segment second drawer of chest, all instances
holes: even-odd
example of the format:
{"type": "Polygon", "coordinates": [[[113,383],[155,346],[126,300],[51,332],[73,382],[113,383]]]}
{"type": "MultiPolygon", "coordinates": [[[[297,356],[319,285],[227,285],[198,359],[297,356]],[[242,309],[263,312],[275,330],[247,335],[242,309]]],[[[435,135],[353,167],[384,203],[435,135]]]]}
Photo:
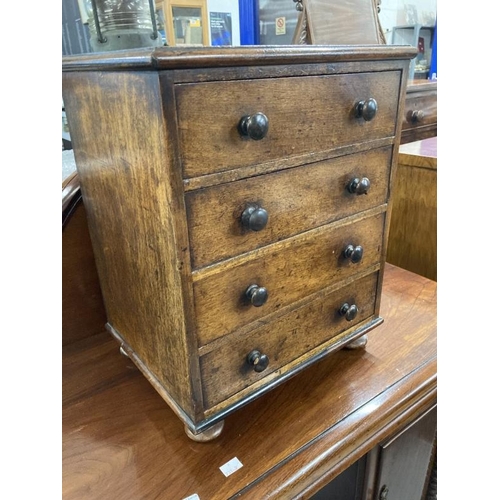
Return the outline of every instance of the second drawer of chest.
{"type": "Polygon", "coordinates": [[[195,191],[185,194],[190,238],[192,267],[194,269],[249,251],[382,204],[387,202],[392,146],[375,150],[341,157],[195,191]],[[369,181],[370,186],[365,195],[350,192],[351,185],[356,179],[369,181]],[[254,220],[245,222],[245,214],[252,210],[254,220]],[[267,220],[263,226],[255,211],[259,211],[267,220]],[[251,221],[255,224],[252,230],[251,221]]]}
{"type": "Polygon", "coordinates": [[[356,221],[346,220],[316,229],[266,248],[250,257],[242,256],[241,261],[195,280],[193,284],[197,331],[200,346],[206,344],[239,328],[258,321],[265,321],[267,316],[291,304],[380,262],[385,214],[382,212],[356,221]],[[259,305],[266,296],[266,302],[259,305]]]}
{"type": "Polygon", "coordinates": [[[205,407],[213,406],[239,391],[255,383],[320,345],[336,337],[374,315],[375,302],[379,273],[376,272],[355,281],[288,314],[276,321],[261,327],[247,335],[224,339],[222,345],[201,357],[200,361],[205,407]],[[267,356],[269,362],[267,368],[259,372],[247,361],[248,355],[254,351],[267,356]],[[349,321],[339,312],[345,304],[356,307],[357,311],[355,318],[349,321]]]}

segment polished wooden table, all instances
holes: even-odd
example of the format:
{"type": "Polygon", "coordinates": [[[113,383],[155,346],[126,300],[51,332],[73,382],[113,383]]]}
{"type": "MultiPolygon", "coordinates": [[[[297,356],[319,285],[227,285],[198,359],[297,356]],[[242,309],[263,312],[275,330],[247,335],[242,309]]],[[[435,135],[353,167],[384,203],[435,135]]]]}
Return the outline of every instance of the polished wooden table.
{"type": "Polygon", "coordinates": [[[202,500],[236,498],[307,498],[382,441],[397,432],[437,403],[436,321],[436,282],[387,264],[380,311],[385,322],[370,333],[366,350],[343,350],[329,356],[262,397],[229,416],[221,436],[210,443],[195,443],[185,435],[183,425],[146,380],[118,350],[118,344],[105,332],[75,341],[63,347],[63,455],[63,499],[155,499],[180,500],[195,494],[202,500]],[[236,457],[243,466],[226,477],[219,468],[236,457]]]}

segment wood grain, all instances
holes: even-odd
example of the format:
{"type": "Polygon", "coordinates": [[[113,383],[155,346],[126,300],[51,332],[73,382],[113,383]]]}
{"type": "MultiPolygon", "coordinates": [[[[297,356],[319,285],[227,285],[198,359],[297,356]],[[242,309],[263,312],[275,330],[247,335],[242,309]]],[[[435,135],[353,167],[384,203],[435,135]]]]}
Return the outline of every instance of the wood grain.
{"type": "Polygon", "coordinates": [[[194,48],[169,47],[136,49],[110,53],[96,53],[83,55],[63,57],[62,64],[63,71],[85,71],[94,70],[103,71],[158,69],[177,69],[249,66],[255,65],[260,66],[283,64],[284,57],[294,64],[322,63],[329,62],[334,63],[358,61],[372,61],[409,60],[417,54],[417,49],[410,46],[384,46],[362,45],[330,46],[281,46],[206,47],[194,48]]]}
{"type": "Polygon", "coordinates": [[[288,156],[327,150],[368,140],[394,136],[398,108],[395,96],[399,94],[400,71],[388,72],[275,79],[187,84],[176,85],[176,96],[180,136],[180,145],[184,176],[190,178],[288,156]],[[257,141],[239,135],[237,127],[241,117],[263,112],[269,118],[269,131],[264,139],[257,141]],[[376,98],[379,109],[374,119],[368,122],[354,116],[355,103],[371,97],[376,98]]]}
{"type": "Polygon", "coordinates": [[[78,197],[75,205],[66,196],[63,188],[63,219],[64,223],[62,233],[62,344],[66,345],[96,334],[101,333],[106,322],[106,316],[92,248],[88,228],[87,216],[79,192],[79,182],[76,190],[69,189],[66,193],[72,192],[71,198],[78,197]]]}
{"type": "Polygon", "coordinates": [[[437,81],[424,81],[424,83],[417,83],[420,81],[416,80],[409,83],[407,87],[405,106],[403,117],[403,127],[401,135],[401,143],[404,144],[437,136],[437,81]],[[413,112],[420,112],[421,116],[416,121],[412,119],[413,112]]]}
{"type": "MultiPolygon", "coordinates": [[[[394,148],[398,147],[408,60],[413,49],[327,47],[302,50],[281,47],[272,49],[155,50],[122,52],[113,60],[97,54],[64,61],[63,92],[101,286],[106,305],[109,329],[151,384],[193,432],[201,431],[328,354],[381,322],[379,311],[387,236],[394,148]],[[284,219],[280,224],[284,231],[254,248],[232,249],[221,261],[217,250],[208,251],[202,265],[192,269],[193,230],[201,213],[188,214],[185,202],[205,193],[185,194],[190,190],[231,182],[261,175],[304,166],[324,159],[338,180],[347,174],[341,155],[356,153],[368,157],[372,148],[384,148],[378,159],[369,160],[375,195],[383,182],[379,201],[329,216],[316,205],[305,167],[293,178],[280,177],[279,185],[291,181],[299,186],[298,195],[307,198],[310,211],[319,213],[301,226],[284,219]],[[377,287],[357,290],[373,297],[372,312],[337,339],[292,356],[285,370],[238,391],[238,395],[210,396],[210,403],[203,402],[203,383],[198,356],[213,357],[229,333],[236,343],[255,329],[280,321],[284,316],[371,273],[377,273],[377,287]],[[271,134],[256,142],[233,136],[242,113],[269,112],[271,134]],[[242,304],[241,297],[253,283],[270,288],[270,299],[261,310],[242,304]],[[371,122],[353,118],[356,102],[375,96],[380,108],[371,122]],[[348,244],[365,246],[364,259],[357,265],[340,257],[348,244]]],[[[231,245],[205,232],[205,241],[210,247],[231,245]]],[[[292,207],[291,194],[282,187],[279,202],[292,207]]],[[[206,200],[217,212],[218,196],[206,200]]],[[[321,184],[321,172],[316,174],[316,188],[321,184]]]]}
{"type": "Polygon", "coordinates": [[[233,331],[242,326],[266,321],[266,316],[334,283],[339,283],[344,279],[378,263],[380,259],[382,232],[386,213],[379,214],[346,224],[332,224],[304,234],[284,245],[266,247],[266,253],[260,252],[257,258],[246,259],[237,267],[228,267],[194,283],[195,306],[198,337],[201,345],[208,343],[233,331]],[[245,298],[245,292],[252,283],[267,289],[269,297],[266,303],[260,307],[253,306],[245,298]],[[363,246],[364,252],[361,262],[354,264],[343,256],[344,249],[350,244],[363,246]]]}
{"type": "Polygon", "coordinates": [[[191,245],[192,268],[195,269],[269,244],[319,226],[374,207],[387,202],[392,146],[381,149],[320,162],[270,174],[186,193],[186,204],[191,245]],[[257,203],[268,211],[269,219],[266,227],[258,232],[245,229],[241,223],[241,214],[250,203],[257,203]],[[349,182],[356,177],[368,177],[372,185],[367,195],[363,196],[349,193],[346,188],[349,182]],[[218,245],[212,245],[212,241],[217,241],[218,245]]]}
{"type": "Polygon", "coordinates": [[[272,323],[259,328],[244,337],[234,340],[229,335],[221,346],[201,358],[201,370],[204,383],[204,400],[207,407],[214,405],[240,390],[251,385],[278,370],[285,372],[287,363],[307,353],[321,344],[337,336],[373,315],[375,298],[378,281],[378,272],[358,280],[326,296],[313,301],[272,323]],[[258,374],[246,361],[247,354],[255,349],[268,356],[270,360],[268,368],[258,374]],[[354,321],[349,322],[338,312],[344,303],[354,304],[360,309],[354,321]]]}
{"type": "Polygon", "coordinates": [[[127,500],[164,498],[181,499],[197,492],[201,499],[256,498],[306,498],[383,440],[402,429],[436,402],[436,283],[404,270],[386,264],[381,313],[386,321],[370,334],[366,351],[338,351],[227,418],[224,433],[213,443],[194,443],[184,434],[183,425],[129,360],[118,354],[115,342],[104,333],[63,348],[62,493],[66,500],[96,499],[127,500]],[[244,466],[227,479],[217,468],[237,456],[244,466]]]}
{"type": "Polygon", "coordinates": [[[304,11],[307,19],[307,32],[311,44],[326,45],[384,44],[385,41],[381,32],[376,8],[374,0],[348,0],[332,2],[328,0],[303,0],[304,11]]]}
{"type": "Polygon", "coordinates": [[[390,225],[387,261],[433,280],[437,280],[437,138],[430,138],[416,143],[403,145],[396,176],[396,180],[394,188],[392,217],[390,225]]]}
{"type": "Polygon", "coordinates": [[[64,101],[70,128],[94,252],[109,323],[118,330],[142,360],[175,398],[187,414],[193,416],[196,412],[196,399],[191,392],[191,368],[185,320],[185,301],[181,280],[184,263],[189,267],[188,244],[184,241],[181,221],[183,197],[174,197],[171,181],[175,186],[175,177],[167,175],[171,170],[168,142],[160,100],[158,75],[154,73],[103,73],[63,73],[64,101]]]}

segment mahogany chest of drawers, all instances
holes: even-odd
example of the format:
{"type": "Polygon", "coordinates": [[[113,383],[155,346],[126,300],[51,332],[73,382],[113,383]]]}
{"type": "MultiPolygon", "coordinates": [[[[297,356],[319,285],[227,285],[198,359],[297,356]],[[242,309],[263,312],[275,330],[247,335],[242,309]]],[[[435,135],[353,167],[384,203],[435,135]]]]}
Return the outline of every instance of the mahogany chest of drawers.
{"type": "Polygon", "coordinates": [[[295,46],[185,49],[165,48],[70,57],[63,60],[63,95],[110,331],[148,380],[182,420],[190,437],[200,440],[210,439],[221,431],[224,417],[328,354],[353,342],[381,323],[379,309],[389,223],[391,183],[398,150],[409,60],[416,54],[412,47],[380,46],[295,46]]]}

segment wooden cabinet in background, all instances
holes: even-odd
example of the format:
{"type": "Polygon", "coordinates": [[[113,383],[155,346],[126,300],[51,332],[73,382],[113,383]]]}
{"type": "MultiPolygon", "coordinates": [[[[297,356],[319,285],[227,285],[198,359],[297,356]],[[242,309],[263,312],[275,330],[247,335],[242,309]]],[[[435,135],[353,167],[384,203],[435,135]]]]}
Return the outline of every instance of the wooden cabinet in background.
{"type": "Polygon", "coordinates": [[[436,463],[437,439],[437,407],[433,407],[412,421],[401,430],[380,443],[311,497],[311,500],[381,500],[388,499],[407,500],[438,500],[432,495],[436,487],[437,478],[434,468],[436,463]]]}
{"type": "Polygon", "coordinates": [[[437,81],[423,80],[414,80],[408,82],[406,93],[405,108],[403,115],[403,123],[401,137],[401,144],[403,144],[437,136],[437,81]]]}
{"type": "Polygon", "coordinates": [[[392,211],[387,254],[387,261],[393,264],[421,275],[433,280],[437,280],[437,137],[433,137],[400,146],[394,186],[392,211]]]}
{"type": "Polygon", "coordinates": [[[87,216],[82,200],[78,174],[74,172],[62,182],[62,345],[69,345],[77,341],[96,334],[101,333],[106,321],[105,311],[89,234],[87,216]]]}

